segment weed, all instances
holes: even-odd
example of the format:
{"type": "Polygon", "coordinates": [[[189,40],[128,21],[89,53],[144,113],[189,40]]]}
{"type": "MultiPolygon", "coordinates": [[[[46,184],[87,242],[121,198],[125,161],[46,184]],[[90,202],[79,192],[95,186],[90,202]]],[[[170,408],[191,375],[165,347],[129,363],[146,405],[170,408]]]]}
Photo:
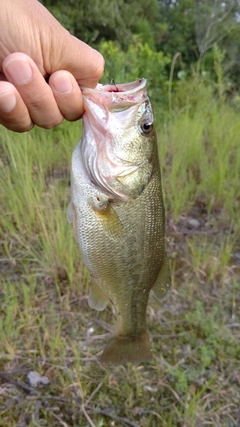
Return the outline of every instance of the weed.
{"type": "MultiPolygon", "coordinates": [[[[66,218],[66,211],[69,200],[69,169],[71,153],[79,138],[80,133],[79,124],[64,124],[52,132],[36,129],[27,134],[17,135],[1,129],[0,174],[1,217],[0,222],[0,301],[0,426],[99,426],[104,425],[153,427],[220,425],[228,426],[239,425],[240,378],[239,309],[240,297],[239,184],[240,162],[239,137],[240,129],[238,113],[227,105],[223,96],[220,109],[209,83],[195,74],[191,83],[185,81],[177,94],[172,93],[172,114],[169,121],[161,123],[156,116],[167,219],[168,251],[172,267],[173,289],[166,301],[159,305],[151,299],[148,311],[148,323],[154,357],[151,362],[137,366],[130,365],[108,368],[100,364],[99,355],[109,334],[114,315],[111,307],[98,314],[87,306],[88,274],[82,263],[78,247],[66,218]],[[47,376],[50,382],[49,386],[30,387],[26,375],[31,369],[47,376]]],[[[219,91],[223,81],[219,73],[219,91]]]]}

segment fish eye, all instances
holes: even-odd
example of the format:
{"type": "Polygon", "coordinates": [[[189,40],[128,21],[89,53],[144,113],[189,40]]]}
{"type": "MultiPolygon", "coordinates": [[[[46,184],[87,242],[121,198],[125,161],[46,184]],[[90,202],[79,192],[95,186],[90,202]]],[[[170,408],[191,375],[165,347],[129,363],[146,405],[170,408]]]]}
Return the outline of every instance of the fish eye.
{"type": "Polygon", "coordinates": [[[141,122],[140,127],[143,133],[146,134],[150,134],[152,132],[153,128],[153,123],[149,121],[142,121],[142,124],[141,122]]]}

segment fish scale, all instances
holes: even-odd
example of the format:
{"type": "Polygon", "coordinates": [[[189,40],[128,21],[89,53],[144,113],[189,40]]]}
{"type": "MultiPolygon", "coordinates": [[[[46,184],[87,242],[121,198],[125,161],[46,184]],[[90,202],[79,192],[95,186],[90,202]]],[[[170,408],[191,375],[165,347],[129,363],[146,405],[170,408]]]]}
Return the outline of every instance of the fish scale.
{"type": "Polygon", "coordinates": [[[83,138],[73,152],[71,172],[71,188],[72,198],[68,213],[68,220],[73,223],[75,236],[79,244],[83,261],[91,275],[89,302],[90,307],[102,311],[109,301],[114,305],[118,319],[116,331],[103,352],[101,360],[105,363],[139,362],[148,360],[152,357],[146,326],[146,310],[151,289],[157,298],[161,299],[169,288],[171,281],[167,257],[165,251],[165,224],[160,172],[158,157],[156,136],[153,125],[153,116],[146,90],[146,81],[143,79],[129,84],[115,85],[119,92],[111,92],[109,86],[99,85],[94,89],[82,88],[86,111],[83,117],[83,138]],[[118,122],[116,127],[116,114],[118,122]],[[96,108],[93,112],[95,102],[96,108]]]}

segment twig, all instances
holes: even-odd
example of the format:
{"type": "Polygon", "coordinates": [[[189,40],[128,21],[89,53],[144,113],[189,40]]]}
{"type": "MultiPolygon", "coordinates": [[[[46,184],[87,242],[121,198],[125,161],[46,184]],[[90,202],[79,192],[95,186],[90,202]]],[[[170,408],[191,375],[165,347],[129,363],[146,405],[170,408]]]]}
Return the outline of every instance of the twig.
{"type": "Polygon", "coordinates": [[[121,426],[123,422],[133,427],[139,427],[139,424],[136,423],[131,421],[126,418],[111,414],[108,410],[104,410],[92,408],[88,406],[87,408],[89,413],[96,414],[98,414],[106,416],[111,418],[116,421],[121,423],[121,426]]]}
{"type": "Polygon", "coordinates": [[[232,324],[226,324],[223,326],[230,328],[235,328],[240,327],[240,323],[234,323],[232,324]]]}
{"type": "Polygon", "coordinates": [[[101,381],[93,392],[89,397],[85,403],[85,406],[89,404],[92,399],[98,392],[102,386],[103,385],[103,381],[101,381]]]}
{"type": "Polygon", "coordinates": [[[162,421],[162,418],[160,414],[153,410],[149,410],[142,408],[141,407],[139,412],[142,414],[150,414],[155,416],[160,420],[162,421]]]}
{"type": "Polygon", "coordinates": [[[77,389],[76,384],[76,383],[74,380],[72,373],[72,372],[65,364],[65,368],[68,375],[72,383],[75,393],[78,399],[80,396],[81,402],[81,407],[80,407],[85,417],[89,423],[91,427],[96,427],[95,425],[89,416],[85,409],[84,398],[83,392],[80,379],[78,382],[79,386],[77,389]]]}
{"type": "Polygon", "coordinates": [[[164,386],[165,387],[170,390],[177,400],[179,402],[184,406],[183,402],[182,401],[178,395],[175,391],[176,390],[173,390],[171,386],[165,383],[161,382],[160,381],[160,385],[164,386]]]}
{"type": "Polygon", "coordinates": [[[82,403],[81,408],[82,411],[85,417],[88,421],[91,426],[92,427],[96,427],[96,426],[91,419],[85,409],[85,407],[84,403],[82,403]]]}
{"type": "Polygon", "coordinates": [[[20,368],[22,369],[17,369],[5,371],[0,371],[0,376],[3,375],[12,375],[22,373],[27,373],[31,371],[31,368],[20,368]]]}
{"type": "Polygon", "coordinates": [[[33,394],[39,396],[40,396],[40,393],[36,390],[33,388],[29,386],[25,383],[19,380],[15,380],[11,378],[10,379],[8,372],[7,374],[2,372],[0,372],[0,378],[4,379],[7,382],[17,386],[18,387],[22,389],[28,394],[32,393],[33,394]]]}
{"type": "MultiPolygon", "coordinates": [[[[99,319],[95,318],[94,321],[94,323],[98,324],[100,326],[104,329],[111,333],[113,333],[113,328],[112,328],[105,322],[99,319]]],[[[100,337],[104,338],[110,335],[107,334],[103,334],[98,337],[100,337]]]]}
{"type": "Polygon", "coordinates": [[[64,427],[69,427],[67,423],[66,423],[58,416],[54,413],[52,412],[50,412],[53,417],[58,420],[60,424],[64,427]]]}
{"type": "Polygon", "coordinates": [[[35,401],[34,416],[34,420],[35,422],[39,421],[39,411],[41,407],[42,402],[40,401],[42,400],[37,400],[35,401]]]}

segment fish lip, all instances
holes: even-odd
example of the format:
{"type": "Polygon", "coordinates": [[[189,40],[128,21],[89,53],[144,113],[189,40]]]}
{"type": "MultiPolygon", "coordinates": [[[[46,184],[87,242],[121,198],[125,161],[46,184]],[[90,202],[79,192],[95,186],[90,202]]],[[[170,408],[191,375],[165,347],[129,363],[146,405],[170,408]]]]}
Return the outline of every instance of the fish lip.
{"type": "Polygon", "coordinates": [[[85,110],[88,102],[92,102],[107,110],[112,112],[116,111],[120,111],[128,108],[131,106],[138,105],[148,100],[147,90],[146,88],[147,80],[143,78],[137,80],[133,82],[120,84],[99,84],[94,88],[88,88],[80,86],[82,93],[85,110]]]}
{"type": "Polygon", "coordinates": [[[134,94],[139,91],[143,90],[146,86],[147,85],[147,81],[144,77],[133,82],[128,83],[116,84],[115,83],[109,84],[100,84],[99,82],[95,88],[90,88],[83,86],[80,85],[80,88],[84,96],[85,95],[98,92],[99,92],[104,95],[104,94],[125,95],[130,95],[134,94]]]}

